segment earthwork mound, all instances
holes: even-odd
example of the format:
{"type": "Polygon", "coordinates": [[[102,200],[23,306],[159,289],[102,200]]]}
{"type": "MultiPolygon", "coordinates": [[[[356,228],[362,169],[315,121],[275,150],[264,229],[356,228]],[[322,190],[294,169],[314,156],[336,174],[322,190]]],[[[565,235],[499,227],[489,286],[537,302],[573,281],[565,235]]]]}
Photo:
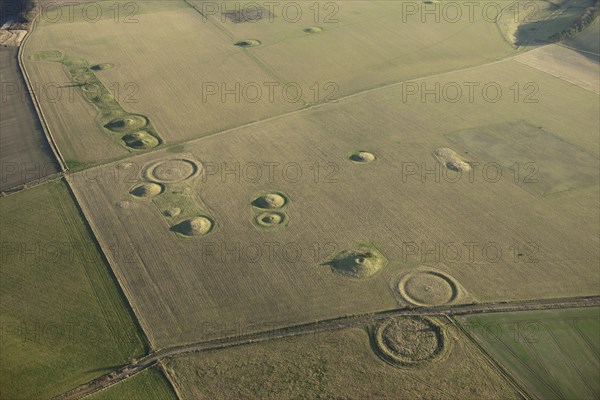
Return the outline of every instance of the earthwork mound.
{"type": "Polygon", "coordinates": [[[438,148],[433,153],[434,157],[443,165],[447,168],[453,171],[458,172],[466,172],[470,171],[471,167],[469,163],[462,159],[460,155],[452,149],[448,148],[438,148]]]}
{"type": "Polygon", "coordinates": [[[288,217],[286,213],[274,211],[267,211],[257,215],[255,218],[257,224],[262,227],[268,228],[279,227],[287,225],[288,217]]]}
{"type": "Polygon", "coordinates": [[[288,198],[283,193],[273,192],[262,194],[256,197],[252,200],[251,204],[255,207],[263,209],[277,209],[282,207],[288,203],[288,198]]]}
{"type": "Polygon", "coordinates": [[[90,69],[94,70],[95,71],[100,71],[113,68],[114,66],[114,64],[108,63],[103,63],[101,64],[97,64],[90,67],[90,69]]]}
{"type": "Polygon", "coordinates": [[[318,33],[323,31],[323,29],[319,27],[313,26],[312,27],[308,27],[303,29],[303,32],[308,33],[318,33]]]}
{"type": "Polygon", "coordinates": [[[451,277],[440,272],[427,270],[409,272],[401,278],[398,285],[399,292],[403,299],[412,304],[420,306],[438,306],[453,303],[459,296],[459,290],[457,282],[451,277]]]}
{"type": "Polygon", "coordinates": [[[199,174],[202,168],[201,164],[189,159],[176,158],[161,160],[151,164],[145,168],[145,176],[150,180],[165,183],[173,183],[185,181],[195,177],[199,174]]]}
{"type": "Polygon", "coordinates": [[[239,41],[235,43],[235,46],[246,48],[250,47],[254,47],[259,45],[262,43],[258,40],[254,39],[249,39],[245,40],[239,41]]]}
{"type": "Polygon", "coordinates": [[[209,233],[213,229],[214,225],[213,221],[209,218],[205,216],[199,216],[190,218],[183,221],[172,227],[171,230],[181,235],[188,237],[203,236],[209,233]]]}
{"type": "Polygon", "coordinates": [[[141,129],[146,126],[148,122],[147,118],[141,115],[129,114],[122,117],[117,118],[111,121],[105,125],[106,128],[114,132],[127,133],[133,132],[141,129]]]}
{"type": "Polygon", "coordinates": [[[145,131],[138,131],[133,133],[125,135],[122,139],[128,147],[141,150],[153,148],[159,145],[159,140],[155,137],[149,133],[145,131]]]}
{"type": "Polygon", "coordinates": [[[164,188],[161,184],[151,182],[147,183],[143,183],[133,187],[129,193],[135,197],[142,198],[150,198],[155,197],[159,195],[163,192],[164,188]]]}
{"type": "Polygon", "coordinates": [[[376,328],[374,340],[375,352],[385,361],[394,365],[408,367],[412,367],[433,361],[443,355],[447,346],[447,340],[441,327],[433,319],[425,317],[393,317],[384,321],[376,328]]]}
{"type": "Polygon", "coordinates": [[[331,266],[334,271],[345,275],[357,278],[366,278],[372,276],[385,267],[387,260],[377,249],[372,246],[361,245],[351,249],[342,251],[336,254],[327,264],[331,266]]]}
{"type": "Polygon", "coordinates": [[[273,14],[267,9],[259,6],[253,7],[245,7],[244,9],[238,10],[227,11],[222,14],[228,19],[235,24],[249,22],[253,23],[263,19],[267,19],[274,18],[273,14]]]}
{"type": "Polygon", "coordinates": [[[348,155],[348,158],[352,161],[358,163],[368,163],[373,162],[376,158],[374,154],[370,152],[366,151],[358,151],[352,153],[348,155]]]}
{"type": "Polygon", "coordinates": [[[181,209],[178,207],[175,207],[168,209],[163,212],[163,215],[170,218],[173,218],[177,216],[181,213],[181,209]]]}

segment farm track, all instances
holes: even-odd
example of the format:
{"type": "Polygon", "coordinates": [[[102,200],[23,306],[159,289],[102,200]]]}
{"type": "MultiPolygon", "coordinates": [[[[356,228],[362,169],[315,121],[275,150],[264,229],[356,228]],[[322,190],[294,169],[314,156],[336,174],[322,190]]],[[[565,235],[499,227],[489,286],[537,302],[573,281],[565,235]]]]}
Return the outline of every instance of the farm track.
{"type": "Polygon", "coordinates": [[[444,316],[448,317],[487,313],[510,312],[521,312],[537,310],[572,308],[600,306],[600,296],[588,296],[571,298],[530,300],[490,303],[468,304],[449,306],[409,308],[393,309],[375,313],[343,317],[292,326],[236,336],[183,345],[156,351],[135,362],[55,397],[56,400],[79,399],[122,381],[127,378],[154,365],[161,360],[187,353],[215,350],[285,338],[364,326],[392,317],[401,316],[444,316]]]}

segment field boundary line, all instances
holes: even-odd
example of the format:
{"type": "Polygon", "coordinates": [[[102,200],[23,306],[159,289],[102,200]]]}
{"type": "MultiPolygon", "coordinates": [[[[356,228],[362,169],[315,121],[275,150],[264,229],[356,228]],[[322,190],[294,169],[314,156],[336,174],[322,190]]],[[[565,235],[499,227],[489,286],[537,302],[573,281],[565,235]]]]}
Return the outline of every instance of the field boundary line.
{"type": "MultiPolygon", "coordinates": [[[[524,61],[515,58],[514,61],[515,61],[525,66],[547,75],[548,75],[561,80],[567,82],[580,88],[595,94],[600,94],[600,90],[598,91],[592,90],[594,89],[587,88],[566,78],[563,76],[558,75],[550,73],[550,72],[532,65],[524,61]]],[[[576,50],[571,50],[574,51],[576,50]]]]}
{"type": "Polygon", "coordinates": [[[18,64],[22,74],[31,98],[45,135],[54,156],[59,165],[61,172],[67,172],[68,167],[57,144],[45,117],[36,94],[31,83],[31,80],[23,61],[23,53],[31,35],[32,35],[36,27],[38,18],[40,14],[37,14],[32,20],[30,29],[27,33],[22,41],[18,51],[18,64]]]}
{"type": "Polygon", "coordinates": [[[554,44],[578,52],[588,54],[593,56],[600,57],[600,53],[596,53],[589,51],[584,50],[569,46],[561,42],[559,42],[554,44]]]}
{"type": "Polygon", "coordinates": [[[178,400],[183,400],[184,398],[175,384],[174,381],[169,374],[166,367],[165,366],[160,359],[157,362],[157,367],[159,370],[164,376],[168,383],[172,389],[175,395],[178,400]]]}

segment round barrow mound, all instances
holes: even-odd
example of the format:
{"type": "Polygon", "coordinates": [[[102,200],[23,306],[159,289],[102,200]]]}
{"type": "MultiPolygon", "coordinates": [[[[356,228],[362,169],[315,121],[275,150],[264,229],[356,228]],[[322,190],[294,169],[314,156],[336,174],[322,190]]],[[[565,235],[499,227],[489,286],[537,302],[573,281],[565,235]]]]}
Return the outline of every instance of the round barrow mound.
{"type": "Polygon", "coordinates": [[[247,48],[248,47],[254,47],[260,45],[261,43],[259,40],[255,39],[249,39],[245,40],[239,41],[235,43],[235,46],[247,48]]]}
{"type": "Polygon", "coordinates": [[[161,160],[151,164],[145,169],[145,175],[148,179],[164,183],[174,183],[188,180],[198,175],[202,169],[201,164],[191,160],[178,158],[172,159],[161,160]]]}
{"type": "Polygon", "coordinates": [[[149,133],[145,131],[138,131],[133,133],[125,135],[122,139],[128,147],[141,150],[153,148],[159,145],[159,140],[155,137],[149,133]]]}
{"type": "Polygon", "coordinates": [[[260,226],[269,228],[274,227],[285,226],[288,221],[288,215],[282,212],[271,211],[267,211],[257,215],[255,219],[256,223],[260,226]]]}
{"type": "Polygon", "coordinates": [[[159,195],[163,192],[164,188],[161,184],[151,182],[147,183],[143,183],[133,187],[129,193],[135,197],[142,198],[150,198],[155,197],[159,195]]]}
{"type": "Polygon", "coordinates": [[[277,209],[282,207],[288,203],[288,198],[283,193],[275,192],[271,192],[269,193],[263,194],[255,198],[251,203],[255,207],[263,209],[277,209]]]}
{"type": "Polygon", "coordinates": [[[401,278],[398,286],[400,294],[405,300],[412,304],[422,306],[437,306],[451,303],[457,299],[458,295],[458,285],[453,278],[437,271],[415,271],[405,275],[401,278]]]}
{"type": "Polygon", "coordinates": [[[164,216],[171,218],[178,216],[181,212],[181,209],[177,207],[176,207],[165,210],[163,213],[164,216]]]}
{"type": "Polygon", "coordinates": [[[374,154],[370,152],[366,151],[358,151],[350,154],[348,157],[351,161],[358,163],[368,163],[373,162],[376,158],[374,154]]]}
{"type": "Polygon", "coordinates": [[[377,328],[375,334],[375,339],[376,353],[384,360],[395,365],[408,367],[417,365],[435,360],[443,354],[446,346],[446,338],[441,327],[432,319],[425,317],[393,317],[382,322],[377,328]]]}
{"type": "Polygon", "coordinates": [[[131,202],[129,201],[120,201],[116,203],[116,206],[120,209],[127,209],[131,206],[131,202]]]}
{"type": "Polygon", "coordinates": [[[146,126],[148,122],[147,118],[141,115],[129,114],[115,119],[106,124],[105,127],[110,130],[116,132],[124,133],[133,132],[141,129],[146,126]]]}
{"type": "Polygon", "coordinates": [[[471,167],[469,163],[462,159],[460,155],[455,151],[449,148],[439,148],[434,151],[433,154],[436,159],[447,168],[453,171],[458,172],[466,172],[470,171],[471,167]]]}
{"type": "Polygon", "coordinates": [[[104,63],[100,64],[97,64],[90,67],[92,70],[96,71],[100,71],[113,68],[114,66],[114,64],[110,63],[104,63]]]}
{"type": "Polygon", "coordinates": [[[212,230],[214,225],[213,221],[209,218],[205,216],[198,216],[196,217],[190,218],[183,221],[172,227],[171,230],[181,235],[188,237],[199,236],[203,236],[207,234],[212,230]]]}
{"type": "Polygon", "coordinates": [[[313,27],[308,27],[303,29],[303,32],[308,33],[318,33],[323,31],[324,30],[320,27],[312,26],[313,27]]]}
{"type": "Polygon", "coordinates": [[[357,278],[366,278],[372,276],[382,269],[386,265],[387,261],[385,257],[375,248],[364,246],[357,246],[356,248],[342,251],[335,255],[328,263],[334,271],[345,275],[357,278]]]}

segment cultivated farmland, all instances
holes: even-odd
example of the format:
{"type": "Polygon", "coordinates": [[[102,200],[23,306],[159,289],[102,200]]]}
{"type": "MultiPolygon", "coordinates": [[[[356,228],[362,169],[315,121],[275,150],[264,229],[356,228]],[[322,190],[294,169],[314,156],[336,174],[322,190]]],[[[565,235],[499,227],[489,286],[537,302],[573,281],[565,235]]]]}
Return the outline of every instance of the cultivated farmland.
{"type": "Polygon", "coordinates": [[[64,182],[53,182],[0,199],[2,262],[0,287],[2,336],[1,353],[2,372],[0,385],[2,398],[20,399],[49,398],[94,378],[143,354],[145,346],[102,256],[94,243],[64,182]]]}
{"type": "Polygon", "coordinates": [[[184,152],[160,151],[90,171],[97,178],[92,182],[77,174],[73,177],[77,195],[86,213],[95,221],[100,239],[109,247],[115,243],[137,243],[137,258],[130,264],[115,263],[116,272],[147,330],[153,344],[160,347],[211,338],[210,326],[222,324],[250,330],[384,309],[404,304],[397,285],[402,275],[425,264],[448,278],[442,282],[456,282],[465,301],[491,301],[529,299],[531,292],[542,298],[593,294],[598,291],[598,212],[594,207],[598,193],[598,159],[593,133],[599,129],[598,117],[578,118],[576,124],[564,118],[566,100],[570,115],[593,115],[599,99],[590,92],[512,61],[437,78],[441,85],[471,79],[484,82],[491,73],[500,87],[507,88],[517,80],[539,84],[539,102],[515,102],[511,94],[492,104],[480,99],[477,104],[466,97],[455,103],[423,102],[418,94],[403,99],[404,84],[286,117],[185,144],[184,152]],[[387,260],[386,267],[369,279],[345,278],[326,265],[340,251],[352,251],[364,244],[375,247],[387,260]],[[148,200],[132,198],[129,192],[134,185],[157,179],[146,172],[158,163],[180,161],[183,172],[191,162],[202,172],[186,180],[192,169],[180,175],[181,181],[163,183],[171,205],[161,204],[162,194],[148,200]],[[284,210],[289,219],[284,229],[258,230],[253,222],[256,212],[250,203],[265,190],[283,193],[290,199],[284,210]],[[164,214],[167,208],[184,208],[191,201],[194,215],[210,217],[215,226],[208,235],[185,241],[170,230],[176,221],[164,214]],[[454,148],[475,168],[471,179],[446,169],[432,153],[438,148],[454,148]],[[347,158],[356,150],[367,150],[377,156],[371,163],[357,163],[347,158]],[[527,138],[509,157],[508,152],[518,134],[527,138]],[[542,94],[561,91],[562,99],[542,94]],[[268,176],[266,164],[272,163],[273,177],[268,176]],[[474,137],[472,130],[491,133],[474,137]],[[473,243],[473,255],[464,243],[473,243]],[[264,174],[257,176],[257,165],[264,174]]]}
{"type": "Polygon", "coordinates": [[[544,399],[574,398],[581,399],[596,399],[600,392],[600,385],[596,378],[600,363],[600,310],[596,308],[578,310],[543,311],[476,316],[463,319],[463,323],[485,349],[499,361],[520,381],[526,386],[529,391],[544,399]]]}

